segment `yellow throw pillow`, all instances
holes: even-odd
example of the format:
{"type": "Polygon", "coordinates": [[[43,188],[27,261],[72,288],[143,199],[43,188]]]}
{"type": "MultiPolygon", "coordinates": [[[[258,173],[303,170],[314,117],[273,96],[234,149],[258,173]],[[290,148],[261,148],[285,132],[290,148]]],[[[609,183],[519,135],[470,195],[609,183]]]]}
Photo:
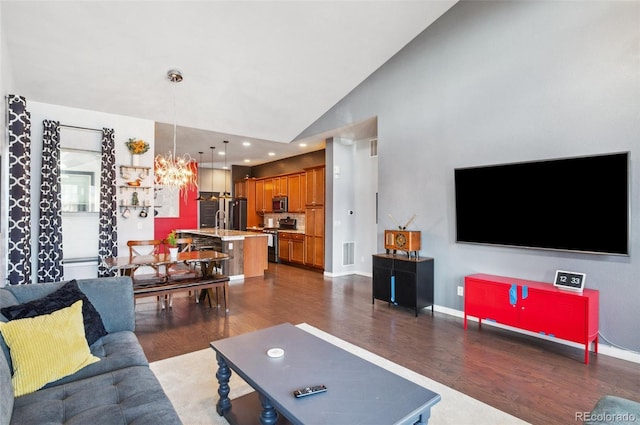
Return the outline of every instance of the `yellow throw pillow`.
{"type": "Polygon", "coordinates": [[[14,372],[12,379],[15,397],[31,393],[52,382],[74,373],[86,366],[101,359],[91,354],[85,335],[82,312],[82,301],[80,300],[70,306],[51,313],[30,318],[19,319],[4,323],[0,323],[0,331],[10,349],[14,372]]]}

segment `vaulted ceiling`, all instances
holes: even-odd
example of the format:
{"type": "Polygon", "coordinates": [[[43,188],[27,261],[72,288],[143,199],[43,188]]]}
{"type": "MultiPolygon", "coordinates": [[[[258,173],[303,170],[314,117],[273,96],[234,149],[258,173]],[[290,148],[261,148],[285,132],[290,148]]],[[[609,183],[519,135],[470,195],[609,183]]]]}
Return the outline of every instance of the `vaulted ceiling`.
{"type": "MultiPolygon", "coordinates": [[[[290,142],[453,5],[458,0],[392,1],[40,1],[1,0],[0,5],[3,43],[9,60],[14,92],[35,101],[148,119],[156,122],[156,153],[173,147],[173,123],[178,124],[178,153],[188,152],[195,159],[200,151],[209,152],[209,146],[222,147],[222,140],[229,140],[229,164],[239,163],[253,155],[249,166],[323,147],[323,138],[308,139],[306,149],[290,142]],[[179,84],[168,82],[167,71],[174,68],[182,71],[185,80],[179,84]],[[250,150],[238,148],[244,141],[252,143],[250,150]],[[275,157],[266,157],[267,150],[277,152],[275,157]]],[[[346,137],[362,138],[375,136],[375,120],[344,129],[346,137]]]]}

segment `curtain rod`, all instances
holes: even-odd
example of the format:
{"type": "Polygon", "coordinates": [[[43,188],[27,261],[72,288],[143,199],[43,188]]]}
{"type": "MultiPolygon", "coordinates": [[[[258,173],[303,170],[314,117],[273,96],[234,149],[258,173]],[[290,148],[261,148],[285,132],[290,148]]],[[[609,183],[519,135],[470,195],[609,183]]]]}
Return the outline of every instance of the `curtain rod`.
{"type": "Polygon", "coordinates": [[[84,130],[101,132],[102,134],[103,130],[102,129],[98,129],[85,127],[76,126],[61,124],[58,126],[62,127],[74,129],[84,130]]]}

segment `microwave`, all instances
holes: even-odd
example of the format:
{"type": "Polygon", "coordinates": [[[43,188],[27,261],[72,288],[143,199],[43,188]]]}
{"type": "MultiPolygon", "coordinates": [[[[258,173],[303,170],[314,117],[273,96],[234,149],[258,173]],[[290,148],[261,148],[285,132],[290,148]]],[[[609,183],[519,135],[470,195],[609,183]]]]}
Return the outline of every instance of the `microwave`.
{"type": "Polygon", "coordinates": [[[274,213],[287,212],[288,212],[288,201],[287,197],[276,197],[272,198],[272,210],[274,213]]]}

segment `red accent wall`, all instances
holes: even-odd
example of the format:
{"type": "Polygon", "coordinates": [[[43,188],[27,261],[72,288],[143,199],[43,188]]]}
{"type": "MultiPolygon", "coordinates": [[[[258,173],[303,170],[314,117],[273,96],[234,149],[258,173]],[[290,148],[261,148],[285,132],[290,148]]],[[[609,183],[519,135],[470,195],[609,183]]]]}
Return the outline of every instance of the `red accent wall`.
{"type": "MultiPolygon", "coordinates": [[[[198,197],[198,190],[196,189],[187,193],[186,201],[181,191],[180,198],[179,217],[171,218],[154,218],[154,239],[165,239],[167,235],[171,230],[178,229],[196,229],[198,226],[198,201],[194,200],[198,197]]],[[[191,163],[195,173],[198,173],[197,165],[194,161],[191,163]]]]}

